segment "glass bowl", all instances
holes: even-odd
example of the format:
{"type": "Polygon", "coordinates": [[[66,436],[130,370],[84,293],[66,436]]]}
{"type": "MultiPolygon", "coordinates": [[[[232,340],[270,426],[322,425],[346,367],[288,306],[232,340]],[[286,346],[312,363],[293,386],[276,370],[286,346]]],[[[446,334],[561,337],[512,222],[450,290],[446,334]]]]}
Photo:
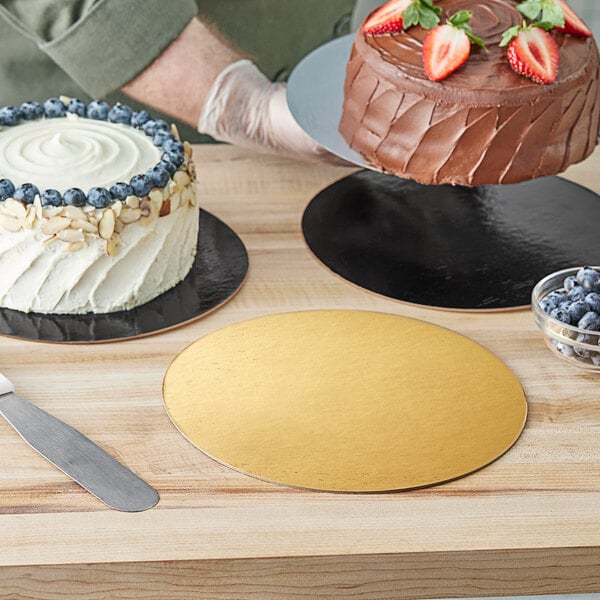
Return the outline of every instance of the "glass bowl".
{"type": "MultiPolygon", "coordinates": [[[[552,291],[564,292],[564,281],[566,277],[575,275],[582,267],[576,267],[558,271],[547,276],[537,283],[532,292],[531,306],[535,322],[543,334],[547,345],[556,356],[574,366],[591,372],[600,373],[600,332],[581,329],[575,326],[564,323],[552,317],[541,308],[540,301],[552,291]]],[[[599,271],[600,267],[590,267],[599,271]]]]}

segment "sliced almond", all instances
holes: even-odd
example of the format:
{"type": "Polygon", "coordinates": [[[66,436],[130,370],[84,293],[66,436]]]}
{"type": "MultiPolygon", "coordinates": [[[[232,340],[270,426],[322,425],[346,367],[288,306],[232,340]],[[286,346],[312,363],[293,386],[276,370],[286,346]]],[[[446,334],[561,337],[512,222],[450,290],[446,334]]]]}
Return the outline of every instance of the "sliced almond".
{"type": "Polygon", "coordinates": [[[190,184],[191,180],[187,172],[183,171],[184,170],[179,170],[174,174],[173,178],[179,189],[179,190],[183,190],[184,187],[190,184]]]}
{"type": "Polygon", "coordinates": [[[86,239],[83,231],[74,229],[64,229],[59,231],[57,235],[60,240],[67,242],[82,242],[86,239]]]}
{"type": "Polygon", "coordinates": [[[94,206],[88,204],[83,207],[82,206],[82,210],[85,214],[89,215],[93,213],[97,210],[94,206]]]}
{"type": "Polygon", "coordinates": [[[163,203],[159,213],[159,217],[163,217],[169,215],[171,211],[171,201],[170,199],[166,199],[163,203]]]}
{"type": "Polygon", "coordinates": [[[193,151],[192,146],[187,140],[183,142],[184,153],[189,159],[190,157],[191,159],[193,151]]]}
{"type": "Polygon", "coordinates": [[[120,220],[116,220],[114,230],[116,234],[120,234],[124,230],[125,226],[120,220]]]}
{"type": "Polygon", "coordinates": [[[110,208],[105,210],[99,222],[98,226],[100,237],[108,241],[113,235],[115,228],[115,223],[116,219],[115,214],[110,208]]]}
{"type": "Polygon", "coordinates": [[[98,229],[96,225],[92,224],[90,221],[81,219],[74,219],[71,223],[71,228],[81,230],[87,233],[98,233],[98,229]]]}
{"type": "Polygon", "coordinates": [[[9,215],[0,214],[0,227],[7,231],[12,232],[18,232],[22,230],[24,224],[24,220],[15,218],[9,215]]]}
{"type": "Polygon", "coordinates": [[[182,193],[182,202],[187,205],[192,207],[196,205],[195,193],[192,187],[188,186],[182,193]]]}
{"type": "Polygon", "coordinates": [[[141,218],[142,214],[140,208],[134,209],[125,207],[121,210],[121,214],[119,215],[119,219],[122,223],[126,224],[130,224],[136,222],[141,218]]]}
{"type": "Polygon", "coordinates": [[[118,248],[118,242],[117,238],[112,238],[109,240],[107,240],[106,245],[106,251],[109,256],[116,256],[118,248]]]}
{"type": "Polygon", "coordinates": [[[115,201],[111,206],[112,211],[115,213],[115,216],[119,217],[120,214],[125,204],[121,201],[115,201]]]}
{"type": "Polygon", "coordinates": [[[79,242],[71,242],[66,245],[66,248],[67,252],[73,252],[78,251],[86,247],[87,245],[85,242],[81,241],[79,242]]]}
{"type": "Polygon", "coordinates": [[[35,211],[36,217],[40,220],[44,217],[44,212],[40,197],[36,194],[33,205],[33,210],[35,211]]]}
{"type": "Polygon", "coordinates": [[[71,97],[64,95],[60,95],[59,98],[64,105],[66,106],[72,99],[71,97]]]}
{"type": "Polygon", "coordinates": [[[180,135],[177,127],[175,123],[172,123],[170,127],[170,130],[176,140],[180,140],[180,135]]]}
{"type": "Polygon", "coordinates": [[[70,205],[66,205],[63,211],[63,215],[71,219],[85,219],[85,214],[82,208],[70,205]]]}
{"type": "Polygon", "coordinates": [[[188,172],[192,181],[196,181],[197,177],[196,167],[194,162],[190,161],[187,167],[188,168],[188,172]]]}
{"type": "Polygon", "coordinates": [[[55,236],[51,236],[43,240],[42,244],[46,247],[50,246],[50,245],[58,240],[59,239],[55,236]]]}
{"type": "Polygon", "coordinates": [[[150,201],[160,206],[162,203],[165,197],[162,190],[158,189],[159,188],[154,188],[150,193],[148,197],[150,201]]]}
{"type": "Polygon", "coordinates": [[[46,235],[52,235],[56,234],[60,231],[65,229],[69,227],[71,223],[71,219],[63,216],[55,216],[47,220],[42,224],[41,229],[42,233],[46,235]]]}
{"type": "MultiPolygon", "coordinates": [[[[170,212],[173,212],[177,210],[181,204],[182,196],[180,192],[176,192],[171,195],[171,197],[166,201],[170,201],[170,212]]],[[[161,210],[161,212],[160,216],[164,216],[161,210]]]]}
{"type": "Polygon", "coordinates": [[[130,208],[139,208],[140,204],[140,202],[139,197],[131,195],[133,196],[128,196],[125,201],[126,206],[130,208]]]}
{"type": "Polygon", "coordinates": [[[28,208],[27,213],[27,217],[26,215],[25,222],[26,224],[29,229],[33,228],[35,222],[37,217],[35,205],[34,207],[33,205],[28,208]]]}
{"type": "Polygon", "coordinates": [[[24,203],[14,199],[10,198],[4,201],[4,208],[7,213],[12,216],[16,218],[25,218],[27,215],[27,208],[24,203]]]}

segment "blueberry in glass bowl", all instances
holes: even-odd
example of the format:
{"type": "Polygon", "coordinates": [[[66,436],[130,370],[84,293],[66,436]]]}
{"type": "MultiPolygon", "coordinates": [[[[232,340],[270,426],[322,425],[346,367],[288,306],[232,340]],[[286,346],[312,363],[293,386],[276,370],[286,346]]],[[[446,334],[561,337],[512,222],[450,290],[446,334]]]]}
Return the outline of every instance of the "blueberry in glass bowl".
{"type": "Polygon", "coordinates": [[[555,355],[572,365],[593,372],[600,373],[600,267],[583,266],[566,269],[550,274],[537,283],[533,290],[531,306],[536,325],[543,333],[546,343],[555,355]]]}

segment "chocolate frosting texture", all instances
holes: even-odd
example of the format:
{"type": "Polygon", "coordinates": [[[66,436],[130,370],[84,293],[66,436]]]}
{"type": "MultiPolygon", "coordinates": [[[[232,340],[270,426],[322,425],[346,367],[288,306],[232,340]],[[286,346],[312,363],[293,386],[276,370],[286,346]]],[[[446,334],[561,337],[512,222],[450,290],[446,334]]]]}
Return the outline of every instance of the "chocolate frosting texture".
{"type": "Polygon", "coordinates": [[[422,44],[428,32],[417,26],[393,35],[366,36],[359,30],[347,68],[344,105],[340,131],[351,147],[358,151],[377,169],[426,183],[449,183],[465,185],[512,183],[560,172],[590,155],[598,141],[600,122],[600,70],[597,47],[593,39],[553,33],[560,50],[560,66],[556,83],[541,85],[514,72],[507,61],[505,48],[499,48],[503,31],[523,20],[513,0],[442,0],[436,3],[443,9],[443,18],[459,10],[473,10],[472,30],[487,43],[488,53],[473,46],[470,59],[457,71],[441,82],[432,82],[425,75],[422,59],[422,44]]]}

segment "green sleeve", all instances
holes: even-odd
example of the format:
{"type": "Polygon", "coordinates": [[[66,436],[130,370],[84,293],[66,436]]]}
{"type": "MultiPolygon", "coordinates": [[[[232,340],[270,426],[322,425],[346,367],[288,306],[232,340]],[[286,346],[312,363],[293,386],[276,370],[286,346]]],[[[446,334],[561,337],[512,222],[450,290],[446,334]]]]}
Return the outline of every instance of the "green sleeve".
{"type": "Polygon", "coordinates": [[[84,90],[93,97],[100,98],[121,87],[146,68],[179,34],[197,12],[195,0],[35,0],[0,0],[0,17],[31,39],[84,90]]]}

